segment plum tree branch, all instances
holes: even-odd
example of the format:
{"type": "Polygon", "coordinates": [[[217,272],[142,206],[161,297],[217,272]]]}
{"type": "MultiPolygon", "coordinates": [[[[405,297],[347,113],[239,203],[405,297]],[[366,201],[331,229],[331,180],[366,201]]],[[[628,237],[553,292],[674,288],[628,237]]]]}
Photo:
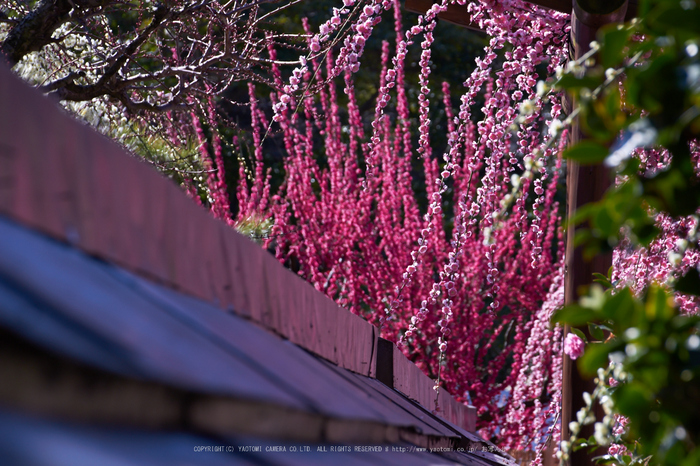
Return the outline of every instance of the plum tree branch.
{"type": "Polygon", "coordinates": [[[38,60],[48,71],[38,75],[39,89],[64,101],[83,102],[103,97],[119,102],[132,111],[160,112],[189,107],[191,97],[219,93],[236,81],[249,80],[271,83],[270,72],[273,66],[292,64],[297,62],[264,58],[269,42],[277,40],[292,42],[305,36],[282,34],[261,25],[260,20],[299,2],[299,0],[249,0],[245,2],[216,2],[209,0],[173,0],[160,4],[128,3],[112,0],[41,0],[30,10],[9,10],[5,23],[10,24],[9,31],[0,44],[0,51],[10,66],[36,66],[22,59],[32,52],[39,52],[38,60]],[[263,10],[262,5],[279,2],[285,5],[263,10]]]}

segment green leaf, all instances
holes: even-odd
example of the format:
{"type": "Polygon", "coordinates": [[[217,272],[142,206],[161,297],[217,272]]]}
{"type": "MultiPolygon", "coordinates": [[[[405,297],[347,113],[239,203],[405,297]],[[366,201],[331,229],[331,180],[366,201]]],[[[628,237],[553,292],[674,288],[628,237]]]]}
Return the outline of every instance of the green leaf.
{"type": "Polygon", "coordinates": [[[650,402],[648,390],[642,388],[639,383],[631,382],[618,386],[613,396],[614,396],[617,406],[621,413],[626,415],[643,413],[649,411],[650,402]]]}
{"type": "Polygon", "coordinates": [[[636,107],[643,108],[653,114],[660,112],[665,105],[677,105],[666,94],[673,92],[676,85],[675,64],[675,56],[668,52],[663,53],[648,61],[641,68],[631,69],[628,73],[628,78],[625,82],[628,89],[627,97],[630,103],[636,107]]]}
{"type": "Polygon", "coordinates": [[[574,442],[572,446],[573,451],[578,451],[587,446],[588,446],[588,440],[584,438],[579,438],[574,441],[574,442]]]}
{"type": "Polygon", "coordinates": [[[575,232],[574,239],[574,245],[577,246],[584,245],[590,243],[593,239],[593,235],[589,229],[580,229],[575,232]]]}
{"type": "Polygon", "coordinates": [[[634,326],[637,313],[635,311],[636,300],[629,288],[623,288],[609,298],[602,307],[602,314],[608,319],[614,322],[614,330],[621,329],[625,329],[634,326]]]}
{"type": "Polygon", "coordinates": [[[621,226],[618,221],[617,223],[610,212],[614,212],[614,207],[611,209],[603,208],[599,210],[594,218],[594,227],[600,232],[600,236],[606,238],[615,235],[620,229],[621,226]]]}
{"type": "Polygon", "coordinates": [[[608,354],[622,348],[621,347],[621,342],[613,341],[606,343],[591,343],[587,345],[584,354],[577,363],[580,370],[584,375],[589,376],[596,374],[598,368],[605,367],[608,365],[608,354]]]}
{"type": "Polygon", "coordinates": [[[592,141],[589,140],[580,142],[574,146],[564,151],[563,155],[564,157],[578,162],[583,165],[600,163],[607,157],[609,152],[607,147],[592,141]]]}
{"type": "Polygon", "coordinates": [[[700,296],[700,274],[696,268],[691,268],[686,274],[677,281],[675,286],[675,290],[682,293],[698,296],[700,296]]]}
{"type": "Polygon", "coordinates": [[[573,225],[577,225],[583,222],[594,215],[597,208],[598,208],[596,204],[591,203],[579,207],[573,214],[570,220],[567,220],[565,226],[567,229],[573,225]]]}
{"type": "Polygon", "coordinates": [[[594,76],[586,75],[581,77],[577,77],[571,74],[565,74],[555,82],[554,87],[570,90],[585,88],[592,90],[594,89],[603,83],[602,79],[594,76]]]}
{"type": "Polygon", "coordinates": [[[619,29],[617,24],[611,24],[599,29],[598,36],[601,47],[599,54],[600,63],[605,69],[618,66],[624,58],[622,52],[631,34],[631,30],[625,27],[619,29]]]}
{"type": "Polygon", "coordinates": [[[648,290],[645,299],[645,312],[647,317],[650,321],[661,320],[669,320],[674,314],[673,302],[669,295],[658,285],[652,285],[648,290]]]}
{"type": "Polygon", "coordinates": [[[589,323],[588,326],[589,332],[591,336],[595,339],[599,341],[603,341],[605,337],[604,333],[600,326],[596,324],[592,323],[589,323]]]}
{"type": "Polygon", "coordinates": [[[575,304],[573,305],[569,305],[555,312],[552,318],[552,322],[557,323],[567,323],[575,326],[587,324],[587,323],[596,319],[597,315],[595,311],[575,304]]]}
{"type": "Polygon", "coordinates": [[[598,273],[593,273],[593,281],[602,285],[607,288],[611,288],[612,284],[609,279],[608,276],[598,273]]]}
{"type": "Polygon", "coordinates": [[[649,223],[645,223],[640,225],[634,225],[633,232],[636,236],[637,242],[642,246],[646,246],[650,245],[653,240],[657,237],[660,231],[654,224],[649,223]]]}
{"type": "Polygon", "coordinates": [[[676,30],[682,30],[696,35],[700,34],[700,9],[696,8],[688,9],[683,8],[679,5],[674,5],[651,18],[649,22],[655,27],[662,31],[666,32],[676,30]]]}
{"type": "Polygon", "coordinates": [[[639,171],[640,164],[640,160],[636,158],[632,157],[627,160],[624,164],[624,167],[619,173],[624,176],[634,176],[636,177],[639,171]]]}

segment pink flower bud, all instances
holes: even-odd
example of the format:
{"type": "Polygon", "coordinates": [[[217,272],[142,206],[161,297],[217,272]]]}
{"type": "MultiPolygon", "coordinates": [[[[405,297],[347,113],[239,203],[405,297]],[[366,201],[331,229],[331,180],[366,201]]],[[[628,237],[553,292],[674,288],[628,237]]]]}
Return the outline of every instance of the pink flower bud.
{"type": "Polygon", "coordinates": [[[585,344],[580,337],[573,333],[569,333],[566,337],[564,341],[564,351],[571,359],[575,360],[583,354],[585,348],[585,344]]]}

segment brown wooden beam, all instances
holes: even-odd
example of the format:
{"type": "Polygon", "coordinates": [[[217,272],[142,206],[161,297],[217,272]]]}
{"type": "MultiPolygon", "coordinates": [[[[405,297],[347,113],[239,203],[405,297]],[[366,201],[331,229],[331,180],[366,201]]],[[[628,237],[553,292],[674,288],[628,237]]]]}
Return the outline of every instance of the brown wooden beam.
{"type": "Polygon", "coordinates": [[[469,432],[476,432],[476,411],[475,407],[456,401],[446,390],[440,390],[437,400],[433,389],[434,381],[430,379],[397,348],[395,344],[382,338],[378,338],[376,362],[376,379],[391,388],[401,393],[410,399],[415,401],[425,408],[469,432]]]}

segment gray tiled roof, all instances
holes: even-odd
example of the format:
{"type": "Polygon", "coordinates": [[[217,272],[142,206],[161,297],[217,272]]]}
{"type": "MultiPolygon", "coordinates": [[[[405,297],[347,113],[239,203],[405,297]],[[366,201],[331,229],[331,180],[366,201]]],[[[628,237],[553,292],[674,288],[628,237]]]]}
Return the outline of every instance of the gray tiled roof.
{"type": "MultiPolygon", "coordinates": [[[[302,459],[264,451],[265,446],[304,446],[313,449],[302,462],[340,460],[349,464],[380,461],[390,463],[396,456],[404,464],[455,460],[469,464],[485,464],[476,455],[456,453],[458,449],[487,451],[493,446],[439,418],[377,380],[343,369],[234,314],[225,313],[208,303],[155,284],[1,217],[0,220],[0,325],[6,333],[4,353],[21,368],[21,374],[0,367],[4,381],[15,376],[19,382],[0,389],[0,404],[13,409],[58,418],[61,422],[24,419],[8,413],[0,415],[0,428],[7,429],[16,424],[26,444],[58,430],[71,439],[64,447],[74,453],[98,445],[111,455],[129,450],[127,443],[145,428],[175,429],[178,434],[147,433],[141,443],[150,436],[157,448],[173,447],[163,458],[181,449],[184,441],[194,446],[218,444],[203,434],[216,435],[222,445],[241,447],[240,436],[254,437],[247,444],[263,448],[249,459],[284,464],[302,459]],[[162,395],[175,401],[160,408],[123,416],[132,406],[162,403],[162,395]],[[86,423],[107,424],[98,436],[86,434],[86,423]],[[429,448],[449,449],[451,456],[434,458],[429,448]],[[41,366],[53,366],[59,380],[42,375],[41,366]],[[382,446],[382,452],[355,451],[353,446],[382,446]],[[97,388],[64,392],[91,381],[97,388]],[[245,418],[252,405],[262,415],[245,418]],[[112,405],[112,409],[92,408],[102,402],[112,405]],[[265,427],[275,423],[288,424],[285,429],[265,427]],[[112,390],[127,391],[126,396],[113,396],[112,390]],[[337,452],[342,445],[350,447],[351,452],[337,452]],[[429,450],[420,452],[411,442],[429,450]],[[33,399],[23,396],[28,391],[34,393],[33,399]],[[325,452],[317,451],[321,444],[327,447],[325,452]],[[229,419],[216,419],[223,412],[229,419]]],[[[8,455],[11,448],[6,437],[0,444],[8,455]]],[[[191,451],[187,457],[205,459],[191,451]]],[[[27,450],[28,462],[36,454],[27,450]]],[[[138,454],[137,448],[124,457],[138,454]]],[[[233,454],[233,463],[242,459],[233,454]]]]}

